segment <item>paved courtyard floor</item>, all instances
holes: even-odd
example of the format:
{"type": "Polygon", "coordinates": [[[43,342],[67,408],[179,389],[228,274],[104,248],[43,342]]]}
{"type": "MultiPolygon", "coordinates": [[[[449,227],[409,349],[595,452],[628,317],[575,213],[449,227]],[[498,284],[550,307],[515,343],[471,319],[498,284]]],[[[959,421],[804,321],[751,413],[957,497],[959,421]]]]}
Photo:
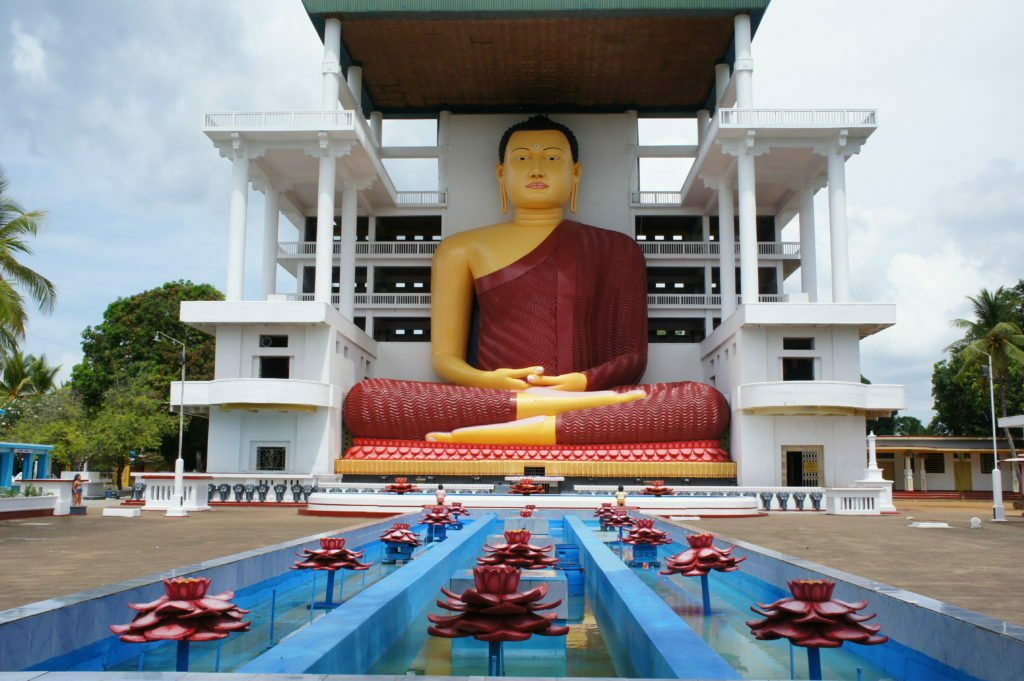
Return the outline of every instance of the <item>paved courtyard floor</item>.
{"type": "Polygon", "coordinates": [[[793,513],[772,513],[768,517],[707,519],[680,523],[689,528],[700,528],[723,536],[748,542],[912,591],[1002,620],[1024,625],[1024,592],[1021,588],[1021,570],[1024,563],[1024,516],[1007,506],[1007,523],[988,522],[991,515],[991,502],[897,501],[898,515],[859,517],[793,513]],[[951,529],[925,529],[908,527],[913,521],[936,521],[950,523],[951,529]],[[982,530],[968,529],[971,516],[982,519],[982,530]]]}
{"type": "Polygon", "coordinates": [[[114,502],[90,502],[87,517],[47,517],[0,521],[0,571],[5,583],[0,592],[0,610],[6,609],[206,560],[331,530],[349,528],[369,522],[364,519],[299,516],[295,508],[218,508],[214,511],[194,513],[187,519],[166,518],[159,512],[144,512],[140,518],[101,517],[102,507],[114,502]]]}

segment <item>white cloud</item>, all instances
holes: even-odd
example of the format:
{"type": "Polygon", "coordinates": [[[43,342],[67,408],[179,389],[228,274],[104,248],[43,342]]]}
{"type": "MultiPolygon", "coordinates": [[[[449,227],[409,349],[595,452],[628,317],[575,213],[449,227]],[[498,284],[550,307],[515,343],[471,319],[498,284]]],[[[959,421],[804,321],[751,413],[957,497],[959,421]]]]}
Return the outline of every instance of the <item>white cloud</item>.
{"type": "Polygon", "coordinates": [[[27,80],[39,84],[46,83],[48,79],[47,64],[47,54],[38,38],[24,31],[19,20],[11,23],[11,31],[13,38],[11,49],[13,70],[17,74],[27,80]]]}

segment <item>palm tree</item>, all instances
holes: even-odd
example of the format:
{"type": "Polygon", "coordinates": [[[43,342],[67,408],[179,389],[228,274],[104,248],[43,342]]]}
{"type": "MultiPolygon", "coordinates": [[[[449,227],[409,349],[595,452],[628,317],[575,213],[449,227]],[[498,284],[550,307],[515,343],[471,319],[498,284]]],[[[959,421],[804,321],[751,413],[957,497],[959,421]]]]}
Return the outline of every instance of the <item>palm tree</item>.
{"type": "Polygon", "coordinates": [[[56,302],[56,292],[54,283],[18,261],[20,255],[31,255],[33,251],[26,241],[26,237],[35,237],[45,216],[43,211],[26,211],[7,193],[9,182],[0,167],[0,351],[11,353],[16,349],[18,341],[23,338],[28,317],[23,293],[27,293],[45,315],[51,313],[56,302]]]}
{"type": "Polygon", "coordinates": [[[46,364],[45,356],[37,357],[30,354],[26,355],[17,350],[1,359],[2,365],[0,372],[0,392],[6,402],[23,396],[43,394],[53,391],[57,387],[55,377],[61,366],[51,367],[46,364]]]}
{"type": "MultiPolygon", "coordinates": [[[[977,371],[983,366],[987,367],[991,356],[992,376],[1002,416],[1007,416],[1007,407],[1011,366],[1024,364],[1024,332],[1016,321],[1015,300],[1011,291],[1001,287],[993,291],[982,289],[978,295],[968,297],[972,304],[975,320],[955,319],[953,325],[966,331],[964,339],[951,345],[948,349],[958,354],[964,362],[958,377],[977,371]]],[[[1005,428],[1004,433],[1013,456],[1016,457],[1016,449],[1009,429],[1005,428]]]]}

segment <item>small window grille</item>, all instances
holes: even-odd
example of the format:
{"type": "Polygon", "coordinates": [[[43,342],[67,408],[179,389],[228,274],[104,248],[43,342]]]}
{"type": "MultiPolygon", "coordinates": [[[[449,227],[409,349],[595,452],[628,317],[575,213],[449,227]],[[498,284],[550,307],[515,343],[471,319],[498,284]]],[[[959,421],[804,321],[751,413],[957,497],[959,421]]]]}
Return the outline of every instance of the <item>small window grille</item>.
{"type": "Polygon", "coordinates": [[[814,350],[814,337],[810,338],[783,338],[783,350],[814,350]]]}
{"type": "Polygon", "coordinates": [[[286,447],[282,446],[261,446],[257,448],[257,460],[256,464],[257,470],[264,471],[284,471],[286,468],[286,447]]]}
{"type": "Polygon", "coordinates": [[[941,474],[945,474],[945,455],[940,453],[934,453],[925,455],[925,464],[924,468],[926,473],[941,474]]]}
{"type": "Polygon", "coordinates": [[[990,473],[995,467],[994,455],[991,453],[982,453],[980,459],[981,473],[990,473]]]}

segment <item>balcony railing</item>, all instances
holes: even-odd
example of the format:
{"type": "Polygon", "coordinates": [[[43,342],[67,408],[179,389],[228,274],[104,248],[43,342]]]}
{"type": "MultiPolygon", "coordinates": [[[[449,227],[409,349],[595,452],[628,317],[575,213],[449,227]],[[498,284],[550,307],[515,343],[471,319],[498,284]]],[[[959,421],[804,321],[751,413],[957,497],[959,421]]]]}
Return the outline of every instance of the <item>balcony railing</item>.
{"type": "Polygon", "coordinates": [[[686,307],[715,307],[721,305],[721,296],[716,294],[649,294],[647,298],[649,306],[686,307]]]}
{"type": "MultiPolygon", "coordinates": [[[[674,241],[637,241],[645,255],[662,256],[716,256],[720,254],[720,242],[674,241]]],[[[800,242],[758,242],[758,254],[762,256],[789,257],[798,257],[800,253],[800,242]]],[[[740,252],[740,244],[736,243],[734,247],[737,256],[740,252]]]]}
{"type": "Polygon", "coordinates": [[[877,126],[877,111],[869,109],[729,109],[723,108],[718,111],[720,127],[744,127],[767,128],[771,127],[786,128],[834,128],[873,127],[877,126]]]}
{"type": "Polygon", "coordinates": [[[636,192],[631,192],[631,204],[633,207],[656,206],[682,206],[682,193],[678,191],[638,191],[636,192]]]}
{"type": "MultiPolygon", "coordinates": [[[[376,293],[372,294],[360,293],[354,295],[354,306],[358,308],[397,307],[415,307],[430,308],[432,296],[428,293],[376,293]]],[[[647,294],[647,302],[650,307],[672,307],[705,308],[721,306],[721,294],[647,294]]],[[[758,298],[759,303],[778,303],[785,302],[785,294],[761,294],[758,298]]],[[[284,293],[287,301],[314,301],[314,293],[284,293]]],[[[340,305],[340,296],[336,293],[331,295],[331,305],[340,305]]],[[[743,302],[743,296],[737,296],[739,304],[743,302]]]]}
{"type": "Polygon", "coordinates": [[[402,307],[429,307],[431,303],[431,294],[428,293],[422,294],[373,293],[375,294],[355,294],[354,299],[354,306],[359,307],[399,306],[402,307]]]}
{"type": "Polygon", "coordinates": [[[401,206],[446,206],[446,192],[442,191],[398,191],[396,194],[396,205],[401,206]]]}
{"type": "MultiPolygon", "coordinates": [[[[431,256],[436,250],[439,241],[404,241],[384,242],[378,241],[370,242],[365,241],[356,243],[356,256],[401,256],[416,257],[431,256]]],[[[316,253],[316,242],[307,242],[279,242],[279,256],[286,257],[313,257],[316,253]]],[[[333,255],[340,256],[340,242],[333,242],[333,255]]]]}
{"type": "Polygon", "coordinates": [[[207,130],[242,131],[308,131],[331,130],[352,130],[354,126],[353,112],[341,110],[333,111],[254,112],[206,113],[203,126],[207,130]]]}

